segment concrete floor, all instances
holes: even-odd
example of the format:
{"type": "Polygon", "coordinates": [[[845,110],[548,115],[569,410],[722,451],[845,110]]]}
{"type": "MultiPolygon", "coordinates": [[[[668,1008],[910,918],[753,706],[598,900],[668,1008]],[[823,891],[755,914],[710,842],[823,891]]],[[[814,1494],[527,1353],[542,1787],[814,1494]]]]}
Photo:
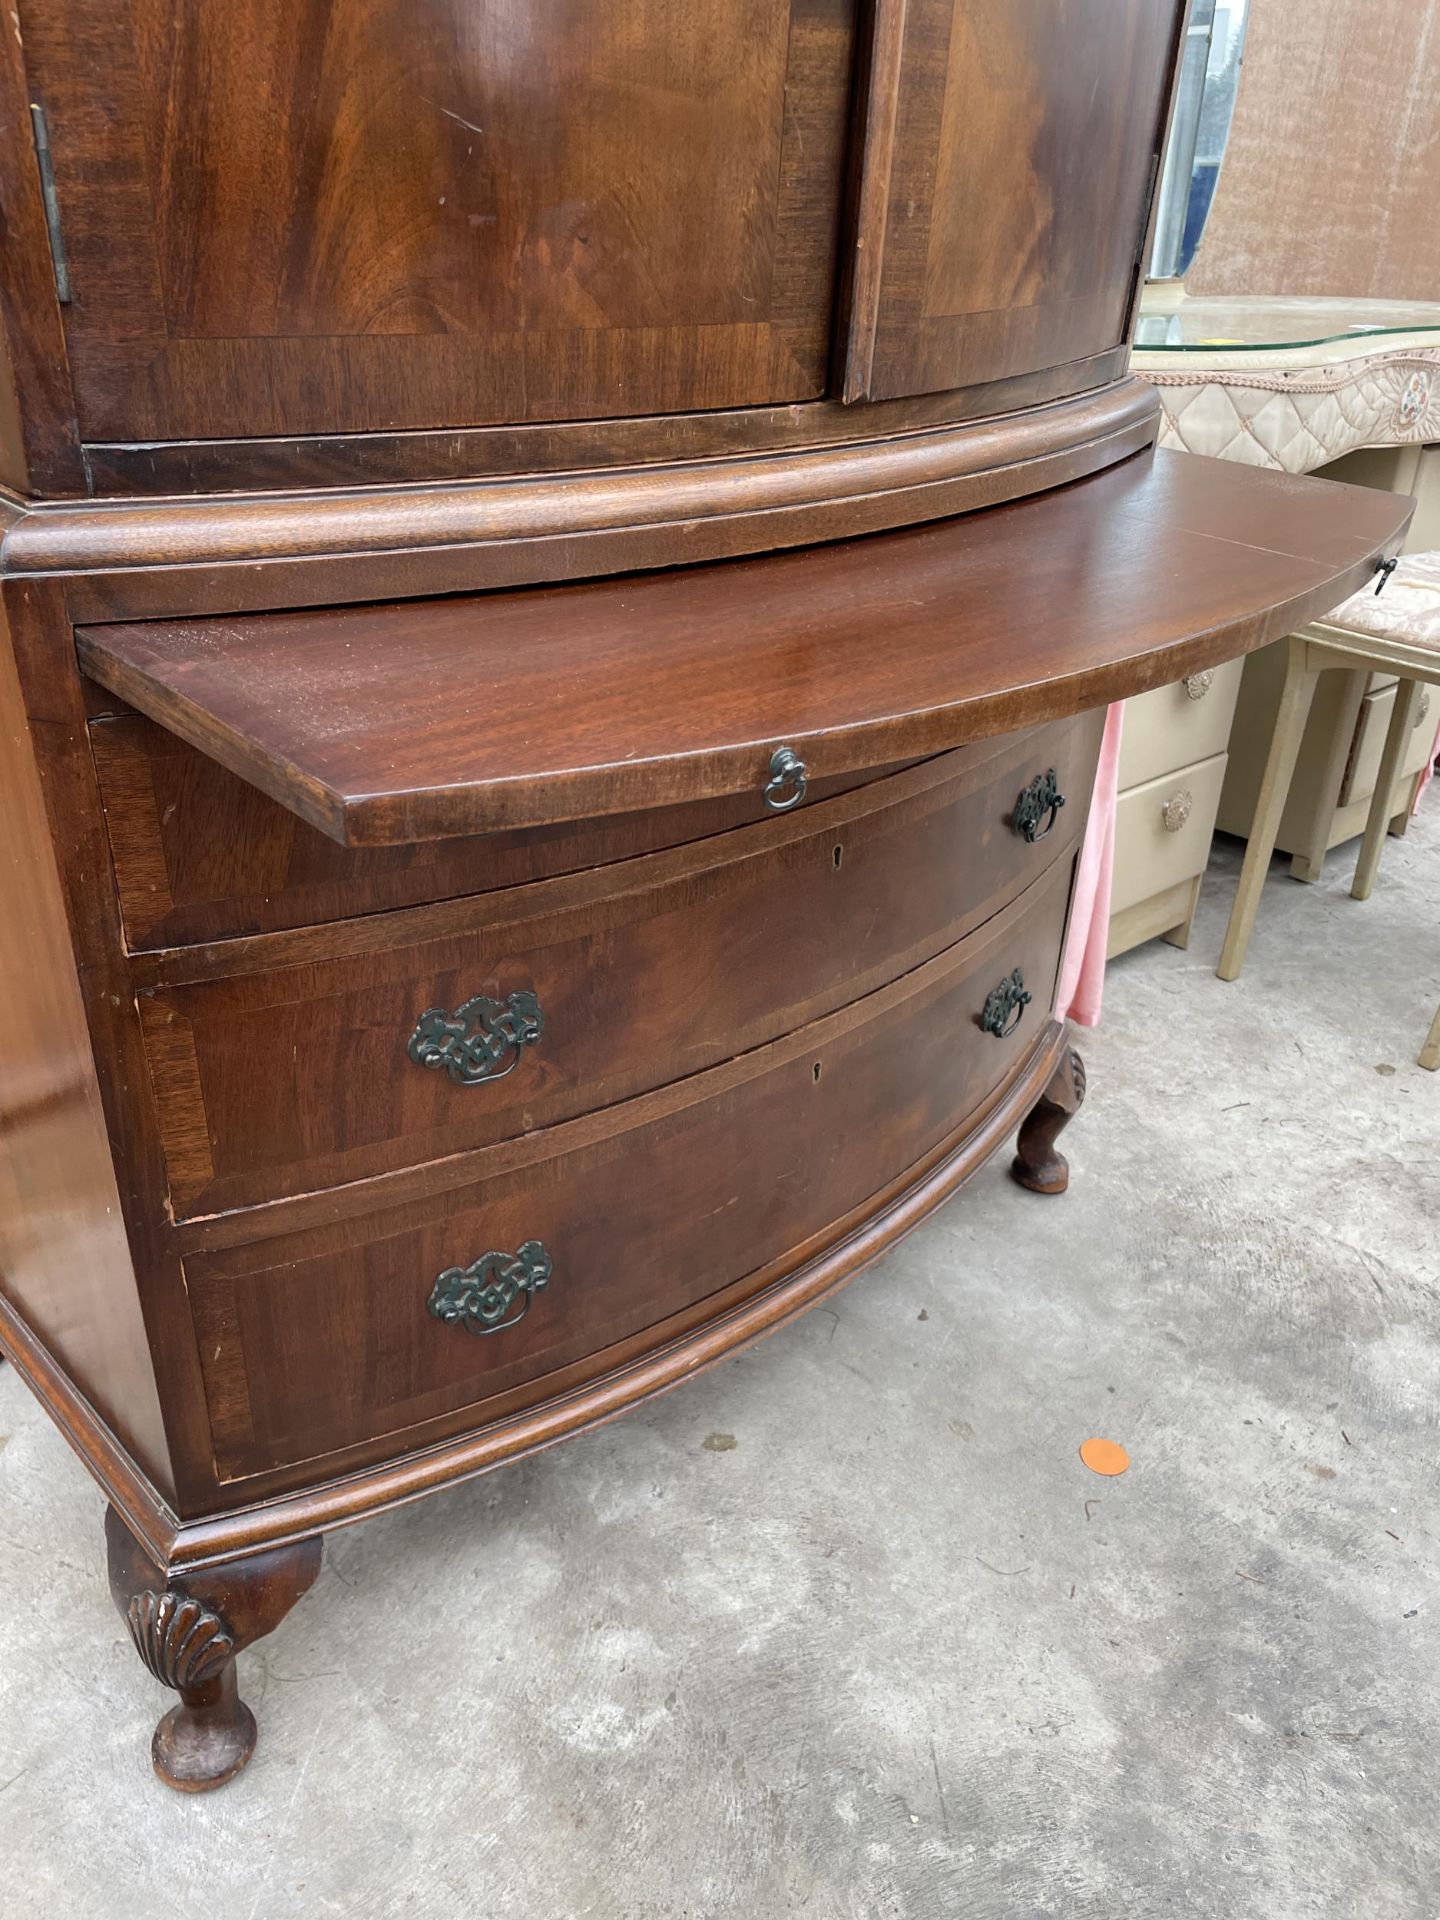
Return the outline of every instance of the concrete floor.
{"type": "Polygon", "coordinates": [[[298,1915],[634,1920],[811,1915],[821,1920],[1149,1920],[1152,1915],[1224,1920],[1433,1920],[1440,1910],[1436,1460],[1440,1378],[1440,1080],[1412,1064],[1440,989],[1440,809],[1431,805],[1362,907],[1345,897],[1353,851],[1313,890],[1273,874],[1246,976],[1225,988],[1211,974],[1237,862],[1220,849],[1190,955],[1152,944],[1113,968],[1106,1027],[1088,1041],[1091,1103],[1066,1137],[1076,1179],[1064,1201],[1023,1194],[997,1165],[835,1303],[645,1412],[516,1468],[332,1540],[318,1588],[241,1668],[262,1741],[249,1773],[212,1798],[179,1799],[152,1781],[147,1742],[167,1698],[138,1665],[104,1592],[98,1493],[7,1368],[0,1379],[0,1912],[7,1916],[269,1920],[298,1915]],[[1134,1464],[1118,1481],[1091,1476],[1076,1449],[1093,1432],[1123,1441],[1134,1464]]]}

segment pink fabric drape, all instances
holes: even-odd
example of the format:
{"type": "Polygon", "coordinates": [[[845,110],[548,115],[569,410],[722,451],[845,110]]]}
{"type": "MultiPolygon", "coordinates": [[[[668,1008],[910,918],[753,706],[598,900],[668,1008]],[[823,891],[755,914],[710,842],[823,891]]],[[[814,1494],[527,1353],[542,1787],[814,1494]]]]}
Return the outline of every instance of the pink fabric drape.
{"type": "MultiPolygon", "coordinates": [[[[1123,717],[1123,703],[1108,708],[1088,825],[1077,874],[1069,932],[1059,978],[1057,1016],[1091,1028],[1098,1025],[1101,1013],[1113,874],[1119,755],[1123,717]]],[[[1416,811],[1434,776],[1434,764],[1440,753],[1439,730],[1416,800],[1416,811]]]]}
{"type": "Polygon", "coordinates": [[[1418,813],[1421,800],[1434,778],[1435,762],[1440,753],[1440,727],[1437,727],[1436,738],[1424,770],[1423,777],[1417,791],[1415,803],[1411,813],[1418,813]]]}
{"type": "Polygon", "coordinates": [[[1059,977],[1057,1016],[1091,1028],[1098,1024],[1101,1013],[1113,874],[1119,758],[1124,706],[1119,702],[1108,709],[1098,763],[1089,822],[1077,872],[1069,931],[1059,977]]]}

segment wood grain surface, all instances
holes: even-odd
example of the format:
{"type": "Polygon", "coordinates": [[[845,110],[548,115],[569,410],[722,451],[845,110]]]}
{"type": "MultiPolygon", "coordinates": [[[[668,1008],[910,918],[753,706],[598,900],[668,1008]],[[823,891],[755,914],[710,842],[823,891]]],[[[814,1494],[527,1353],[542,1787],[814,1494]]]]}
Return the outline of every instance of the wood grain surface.
{"type": "Polygon", "coordinates": [[[76,973],[60,883],[7,623],[0,617],[0,814],[5,824],[0,862],[0,978],[4,991],[5,1031],[0,1050],[0,1293],[27,1330],[79,1384],[91,1407],[159,1483],[169,1484],[170,1462],[76,973]]]}
{"type": "Polygon", "coordinates": [[[82,452],[31,125],[31,100],[19,30],[0,32],[0,231],[5,236],[0,258],[0,483],[20,493],[80,494],[86,491],[82,452]]]}
{"type": "Polygon", "coordinates": [[[967,935],[1071,850],[1083,826],[1099,743],[1099,714],[1025,734],[997,749],[968,748],[809,811],[576,877],[467,902],[157,959],[174,982],[143,990],[139,1001],[176,1217],[221,1211],[440,1159],[607,1106],[765,1043],[882,986],[967,935]],[[544,1024],[539,1040],[505,1056],[505,1076],[466,1086],[411,1059],[406,1048],[423,1009],[456,1009],[481,993],[502,1004],[516,991],[535,995],[544,1024]],[[1012,824],[1020,790],[1049,769],[1069,799],[1050,834],[1029,843],[1012,824]]]}
{"type": "MultiPolygon", "coordinates": [[[[677,807],[654,808],[545,827],[379,848],[345,848],[215,761],[87,683],[112,711],[91,721],[90,736],[126,934],[131,952],[224,941],[233,949],[251,936],[482,894],[636,857],[768,818],[759,794],[729,795],[677,807]]],[[[814,784],[811,798],[821,801],[874,777],[879,770],[859,770],[814,784]]]]}
{"type": "Polygon", "coordinates": [[[1112,0],[1104,7],[1057,7],[1052,0],[879,0],[872,52],[845,369],[845,397],[878,399],[1012,376],[1104,351],[1126,337],[1183,7],[1178,0],[1112,0]]]}
{"type": "Polygon", "coordinates": [[[845,444],[1021,413],[1080,394],[1128,384],[1129,345],[1017,377],[855,408],[830,397],[808,402],[555,423],[324,435],[87,444],[83,453],[91,491],[97,494],[169,495],[274,488],[320,488],[459,480],[514,475],[580,474],[611,468],[617,481],[627,468],[845,444]]]}
{"type": "Polygon", "coordinates": [[[1049,1017],[1073,865],[1064,860],[974,935],[881,991],[717,1071],[612,1111],[604,1128],[556,1127],[528,1137],[513,1164],[402,1212],[360,1213],[308,1233],[186,1258],[187,1287],[194,1304],[222,1479],[386,1438],[388,1452],[407,1444],[397,1430],[518,1389],[506,1410],[606,1372],[629,1335],[660,1345],[671,1317],[748,1275],[765,1275],[926,1155],[1015,1070],[1049,1017]],[[431,1317],[425,1303],[440,1271],[539,1239],[554,1262],[554,1275],[517,1326],[481,1337],[431,1317]],[[1003,1040],[978,1024],[991,987],[1018,966],[1035,996],[1028,1018],[1003,1040]]]}
{"type": "MultiPolygon", "coordinates": [[[[800,1313],[885,1250],[1023,1126],[1020,1173],[1054,1191],[1081,1078],[1051,1009],[1102,704],[1255,647],[1342,599],[1401,538],[1409,508],[1387,497],[1153,454],[1155,395],[1126,374],[1125,329],[1178,9],[1173,0],[743,0],[680,8],[659,0],[17,0],[0,59],[0,484],[0,698],[9,847],[0,948],[13,1032],[0,1066],[0,1337],[110,1497],[117,1590],[155,1671],[172,1593],[211,1610],[236,1646],[269,1627],[314,1574],[317,1534],[527,1453],[640,1404],[800,1313]],[[463,1088],[409,1054],[418,1014],[525,988],[549,1024],[504,1082],[463,1088]],[[535,1237],[550,1250],[550,1283],[517,1325],[482,1339],[426,1310],[437,1273],[535,1237]],[[45,109],[71,286],[59,299],[28,113],[45,109]],[[1014,833],[1019,788],[1053,764],[1071,802],[1044,843],[1014,833]],[[804,804],[772,818],[761,791],[780,745],[807,762],[804,804]],[[985,1031],[986,997],[1018,968],[1032,996],[1014,1032],[985,1031]]],[[[173,1718],[161,1747],[177,1784],[233,1772],[250,1739],[228,1666],[197,1711],[225,1749],[196,1776],[173,1718]]]]}
{"type": "Polygon", "coordinates": [[[844,537],[992,505],[1095,472],[1154,442],[1160,410],[1152,387],[1124,378],[1083,394],[960,425],[929,422],[844,436],[820,445],[802,422],[796,446],[608,468],[442,483],[50,505],[0,516],[0,575],[62,574],[75,621],[310,606],[464,591],[679,565],[844,537]]]}
{"type": "Polygon", "coordinates": [[[1135,693],[1261,645],[1343,599],[1402,534],[1411,509],[1394,496],[1160,452],[1026,502],[888,535],[749,561],[526,593],[218,620],[84,628],[76,638],[87,674],[344,844],[383,845],[512,828],[763,788],[775,748],[798,747],[816,778],[953,746],[1135,693]]]}
{"type": "Polygon", "coordinates": [[[335,7],[330,0],[230,0],[218,8],[177,0],[25,0],[25,55],[35,96],[46,105],[74,296],[64,315],[84,437],[122,441],[345,432],[603,416],[808,400],[825,390],[853,30],[851,0],[737,0],[723,7],[662,7],[653,0],[535,0],[521,8],[404,0],[335,7]]]}

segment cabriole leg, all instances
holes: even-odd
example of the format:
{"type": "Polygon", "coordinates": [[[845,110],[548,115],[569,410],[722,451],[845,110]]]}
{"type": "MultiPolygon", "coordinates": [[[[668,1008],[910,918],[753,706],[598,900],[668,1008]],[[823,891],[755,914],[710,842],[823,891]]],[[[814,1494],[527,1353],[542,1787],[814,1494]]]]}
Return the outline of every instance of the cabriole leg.
{"type": "Polygon", "coordinates": [[[1084,1063],[1072,1047],[1067,1046],[1043,1095],[1021,1125],[1011,1171],[1015,1179],[1029,1190],[1049,1194],[1063,1193],[1069,1185],[1069,1163],[1056,1147],[1058,1136],[1083,1103],[1087,1087],[1084,1063]]]}
{"type": "Polygon", "coordinates": [[[161,1780],[180,1791],[203,1792],[226,1783],[243,1769],[254,1751],[257,1735],[255,1718],[237,1693],[235,1654],[272,1631],[315,1582],[322,1557],[319,1537],[200,1572],[167,1572],[150,1559],[112,1508],[105,1519],[111,1593],[143,1662],[158,1681],[180,1693],[180,1703],[161,1719],[152,1742],[152,1761],[161,1780]]]}

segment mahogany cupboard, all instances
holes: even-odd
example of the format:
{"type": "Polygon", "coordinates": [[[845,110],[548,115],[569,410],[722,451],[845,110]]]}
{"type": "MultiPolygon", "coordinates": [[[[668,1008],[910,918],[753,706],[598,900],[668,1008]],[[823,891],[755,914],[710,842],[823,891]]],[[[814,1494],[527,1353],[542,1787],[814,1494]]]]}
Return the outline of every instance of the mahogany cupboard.
{"type": "Polygon", "coordinates": [[[0,560],[5,1042],[0,1058],[0,1340],[106,1491],[112,1590],[145,1665],[180,1696],[154,1738],[160,1777],[192,1791],[229,1779],[255,1746],[234,1656],[276,1626],[316,1577],[323,1532],[614,1416],[800,1311],[885,1249],[1019,1128],[1017,1178],[1044,1193],[1066,1185],[1057,1135],[1084,1095],[1084,1073],[1051,1009],[1105,704],[1263,644],[1350,594],[1402,540],[1407,506],[1389,496],[1156,454],[1152,394],[1127,374],[1129,330],[1182,10],[1169,0],[19,0],[1,55],[0,560]]]}

